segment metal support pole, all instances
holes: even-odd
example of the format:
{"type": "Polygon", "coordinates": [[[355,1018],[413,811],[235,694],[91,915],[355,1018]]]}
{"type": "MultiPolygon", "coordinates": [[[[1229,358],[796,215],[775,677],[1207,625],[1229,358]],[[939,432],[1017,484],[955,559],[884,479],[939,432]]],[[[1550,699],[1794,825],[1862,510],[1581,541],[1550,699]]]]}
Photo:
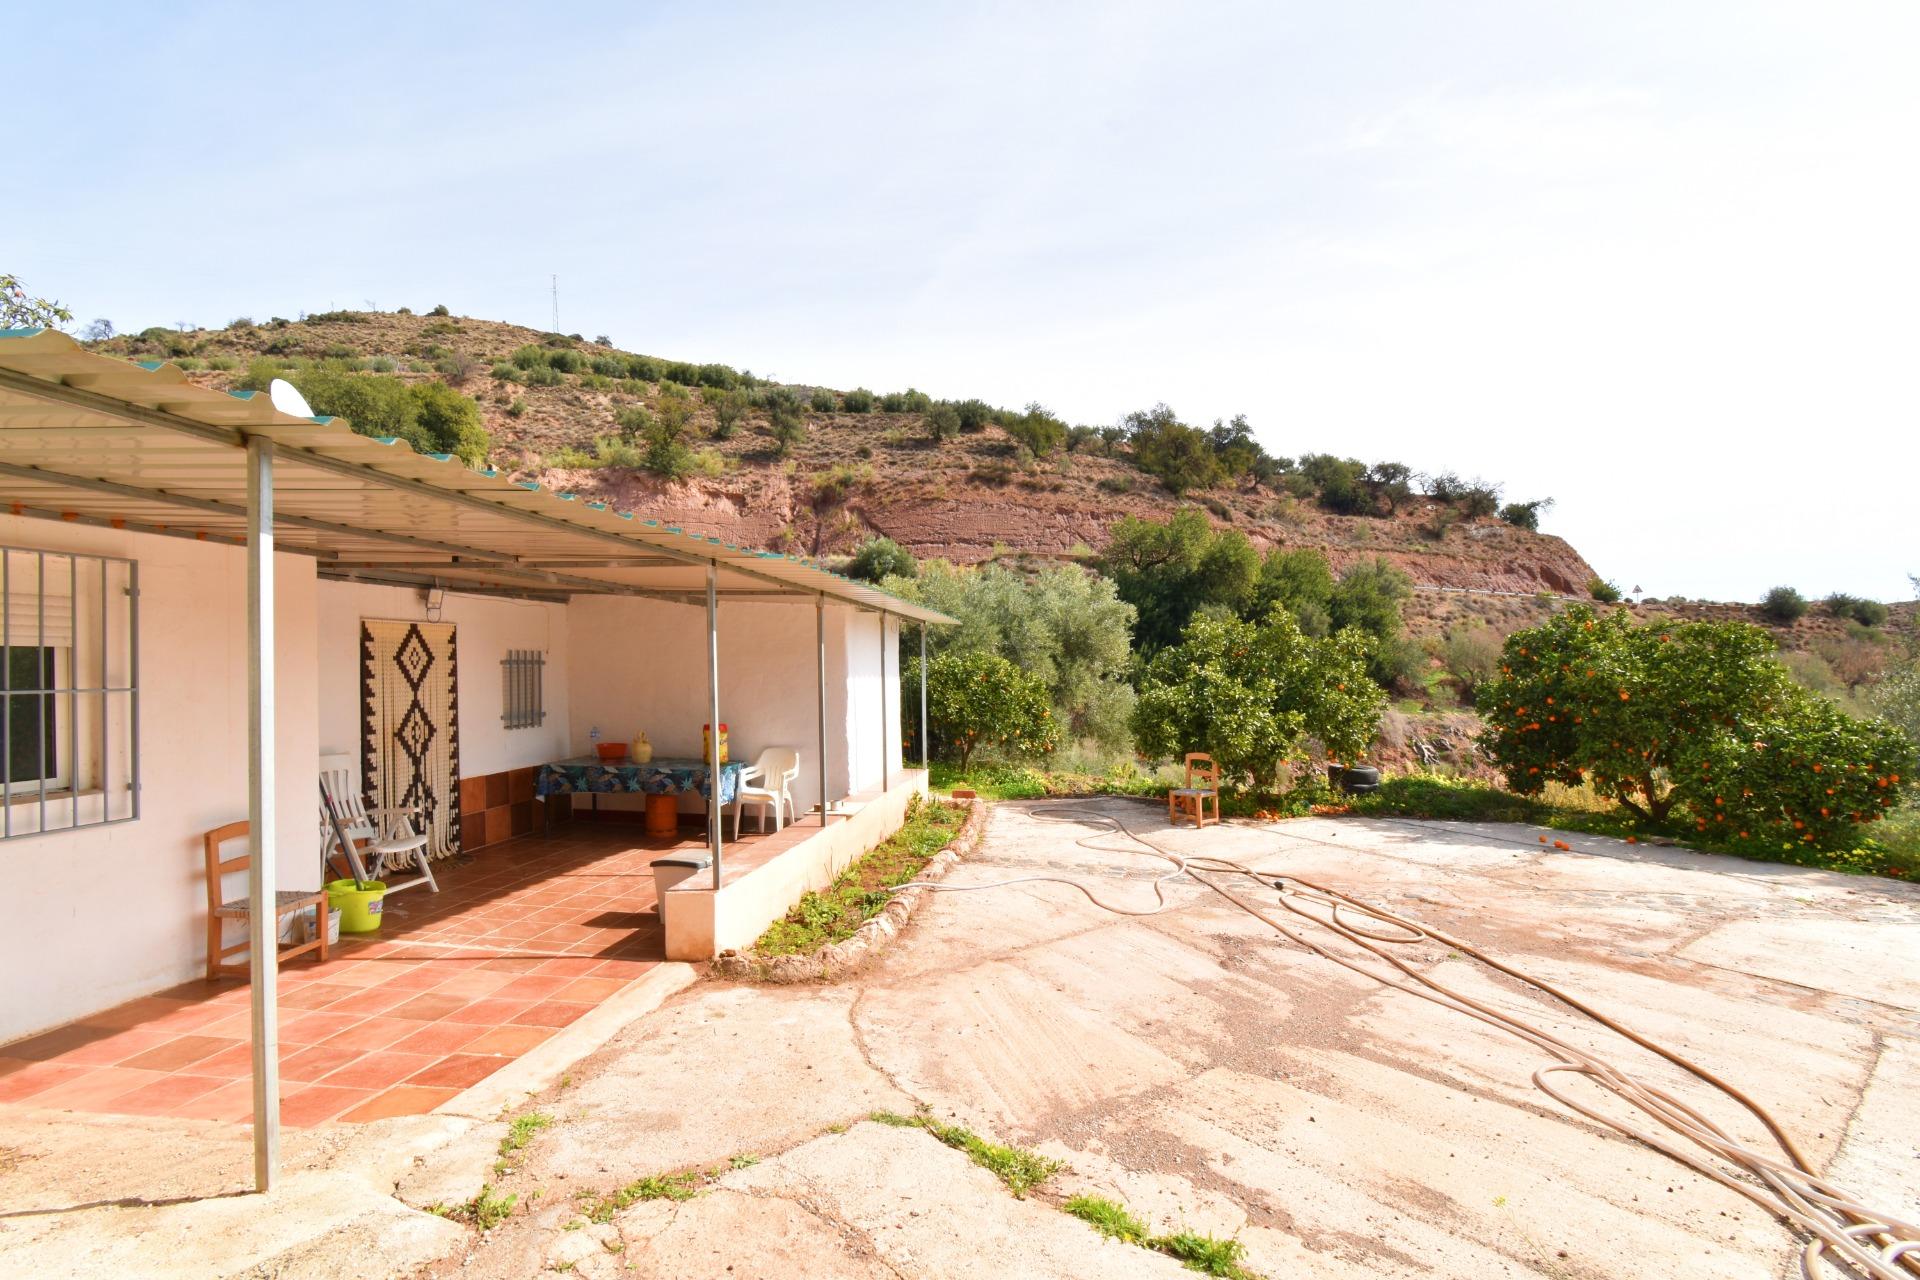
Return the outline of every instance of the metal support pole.
{"type": "Polygon", "coordinates": [[[827,715],[827,669],[824,615],[824,596],[817,596],[816,601],[816,617],[818,676],[817,692],[819,769],[821,822],[823,828],[827,825],[829,808],[826,719],[827,715]]]}
{"type": "Polygon", "coordinates": [[[927,686],[927,622],[921,621],[919,628],[920,664],[919,669],[919,715],[920,763],[923,770],[929,770],[930,743],[928,721],[927,686]]]}
{"type": "Polygon", "coordinates": [[[719,692],[717,612],[717,568],[709,562],[706,589],[710,730],[709,739],[709,797],[710,847],[712,866],[712,887],[716,892],[721,888],[722,865],[722,826],[721,785],[724,768],[721,755],[722,729],[719,692]]]}
{"type": "Polygon", "coordinates": [[[881,752],[882,794],[890,789],[890,771],[891,749],[889,722],[887,712],[887,616],[883,611],[879,616],[880,643],[879,660],[879,701],[882,724],[882,732],[879,742],[881,752]]]}
{"type": "Polygon", "coordinates": [[[249,724],[249,935],[254,1173],[257,1192],[269,1192],[277,1176],[280,1118],[277,989],[277,925],[274,615],[273,442],[265,436],[252,436],[247,441],[247,533],[249,724]]]}

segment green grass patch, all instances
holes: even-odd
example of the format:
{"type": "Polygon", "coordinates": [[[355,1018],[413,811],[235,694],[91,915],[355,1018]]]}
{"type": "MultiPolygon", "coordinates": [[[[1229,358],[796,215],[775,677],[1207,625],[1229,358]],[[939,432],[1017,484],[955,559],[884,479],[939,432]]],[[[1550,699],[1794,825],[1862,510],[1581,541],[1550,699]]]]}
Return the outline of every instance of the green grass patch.
{"type": "Polygon", "coordinates": [[[1012,800],[1103,795],[1164,797],[1167,786],[1174,785],[1162,771],[1143,770],[1130,761],[1122,761],[1100,771],[1064,769],[1044,770],[1030,765],[977,763],[964,773],[952,764],[936,762],[931,765],[930,786],[937,791],[950,792],[956,788],[968,788],[988,800],[1012,800]]]}
{"type": "Polygon", "coordinates": [[[963,1126],[946,1124],[925,1113],[910,1115],[877,1110],[868,1117],[875,1122],[896,1127],[923,1129],[946,1145],[964,1153],[976,1164],[997,1176],[1016,1198],[1024,1198],[1027,1192],[1042,1184],[1063,1166],[1061,1162],[1047,1158],[1027,1149],[988,1141],[963,1126]]]}
{"type": "MultiPolygon", "coordinates": [[[[1489,784],[1429,775],[1410,774],[1384,778],[1377,793],[1351,797],[1320,793],[1324,805],[1359,815],[1528,824],[1552,829],[1641,841],[1655,838],[1701,852],[1860,874],[1876,874],[1905,879],[1920,878],[1920,809],[1905,808],[1864,829],[1854,849],[1821,851],[1795,844],[1772,850],[1728,846],[1699,838],[1697,830],[1678,822],[1652,823],[1585,790],[1551,787],[1543,798],[1523,797],[1489,784]]],[[[1237,807],[1230,801],[1225,807],[1231,813],[1237,807]]]]}
{"type": "Polygon", "coordinates": [[[457,1205],[436,1204],[429,1207],[428,1211],[442,1217],[471,1224],[483,1232],[500,1224],[510,1215],[518,1200],[517,1193],[503,1193],[486,1183],[470,1201],[457,1205]]]}
{"type": "Polygon", "coordinates": [[[1102,1235],[1126,1243],[1143,1244],[1149,1239],[1149,1231],[1145,1223],[1136,1218],[1119,1202],[1099,1196],[1075,1195],[1062,1206],[1065,1212],[1080,1219],[1102,1235]]]}
{"type": "Polygon", "coordinates": [[[947,845],[965,822],[965,806],[936,801],[914,804],[903,826],[890,838],[849,865],[825,891],[806,893],[784,919],[771,924],[755,945],[756,952],[765,956],[811,953],[822,946],[849,938],[864,921],[881,912],[891,895],[886,890],[913,880],[933,857],[947,845]]]}

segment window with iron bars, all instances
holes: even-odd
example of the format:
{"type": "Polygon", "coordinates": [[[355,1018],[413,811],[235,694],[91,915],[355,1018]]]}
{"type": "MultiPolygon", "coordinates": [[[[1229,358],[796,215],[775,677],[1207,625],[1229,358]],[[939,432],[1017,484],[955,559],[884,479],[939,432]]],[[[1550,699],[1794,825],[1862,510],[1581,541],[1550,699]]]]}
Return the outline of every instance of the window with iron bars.
{"type": "Polygon", "coordinates": [[[502,662],[503,694],[503,725],[508,730],[540,726],[545,720],[543,680],[544,672],[544,652],[536,650],[509,650],[502,662]]]}
{"type": "Polygon", "coordinates": [[[139,817],[137,563],[129,559],[0,546],[0,839],[15,839],[135,819],[139,817]]]}

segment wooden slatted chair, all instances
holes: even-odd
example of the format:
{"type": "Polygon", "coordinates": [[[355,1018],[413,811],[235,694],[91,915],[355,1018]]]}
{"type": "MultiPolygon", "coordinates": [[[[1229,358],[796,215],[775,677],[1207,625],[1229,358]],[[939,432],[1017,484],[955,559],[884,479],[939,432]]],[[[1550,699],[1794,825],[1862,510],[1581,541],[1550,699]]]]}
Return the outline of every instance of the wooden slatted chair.
{"type": "MultiPolygon", "coordinates": [[[[223,901],[223,877],[229,874],[250,869],[251,852],[223,860],[220,853],[223,844],[248,837],[251,825],[245,820],[224,825],[205,833],[203,837],[207,886],[207,980],[213,981],[223,974],[245,976],[251,971],[248,963],[229,962],[227,958],[250,948],[247,937],[232,946],[223,946],[223,924],[228,920],[248,921],[251,909],[246,897],[223,901]]],[[[282,961],[317,950],[319,963],[327,960],[328,899],[324,890],[314,892],[277,890],[275,906],[277,921],[302,912],[311,905],[315,911],[315,937],[303,943],[281,948],[278,955],[282,961]]]]}
{"type": "Polygon", "coordinates": [[[1177,826],[1182,818],[1189,818],[1197,828],[1220,823],[1218,778],[1219,770],[1210,754],[1196,752],[1185,755],[1185,785],[1170,789],[1168,795],[1168,822],[1177,826]],[[1213,806],[1212,818],[1206,817],[1206,801],[1211,798],[1213,806]]]}

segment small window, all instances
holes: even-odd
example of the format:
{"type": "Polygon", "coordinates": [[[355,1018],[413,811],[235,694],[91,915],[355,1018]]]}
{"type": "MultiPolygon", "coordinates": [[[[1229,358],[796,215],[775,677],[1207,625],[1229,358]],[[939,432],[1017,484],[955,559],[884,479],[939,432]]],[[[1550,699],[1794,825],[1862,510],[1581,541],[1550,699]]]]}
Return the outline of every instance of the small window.
{"type": "Polygon", "coordinates": [[[503,725],[508,730],[541,726],[545,719],[543,686],[544,652],[534,650],[510,650],[502,662],[503,694],[503,725]]]}
{"type": "Polygon", "coordinates": [[[0,840],[135,819],[139,816],[139,765],[137,753],[137,565],[131,560],[0,546],[0,840]]]}

